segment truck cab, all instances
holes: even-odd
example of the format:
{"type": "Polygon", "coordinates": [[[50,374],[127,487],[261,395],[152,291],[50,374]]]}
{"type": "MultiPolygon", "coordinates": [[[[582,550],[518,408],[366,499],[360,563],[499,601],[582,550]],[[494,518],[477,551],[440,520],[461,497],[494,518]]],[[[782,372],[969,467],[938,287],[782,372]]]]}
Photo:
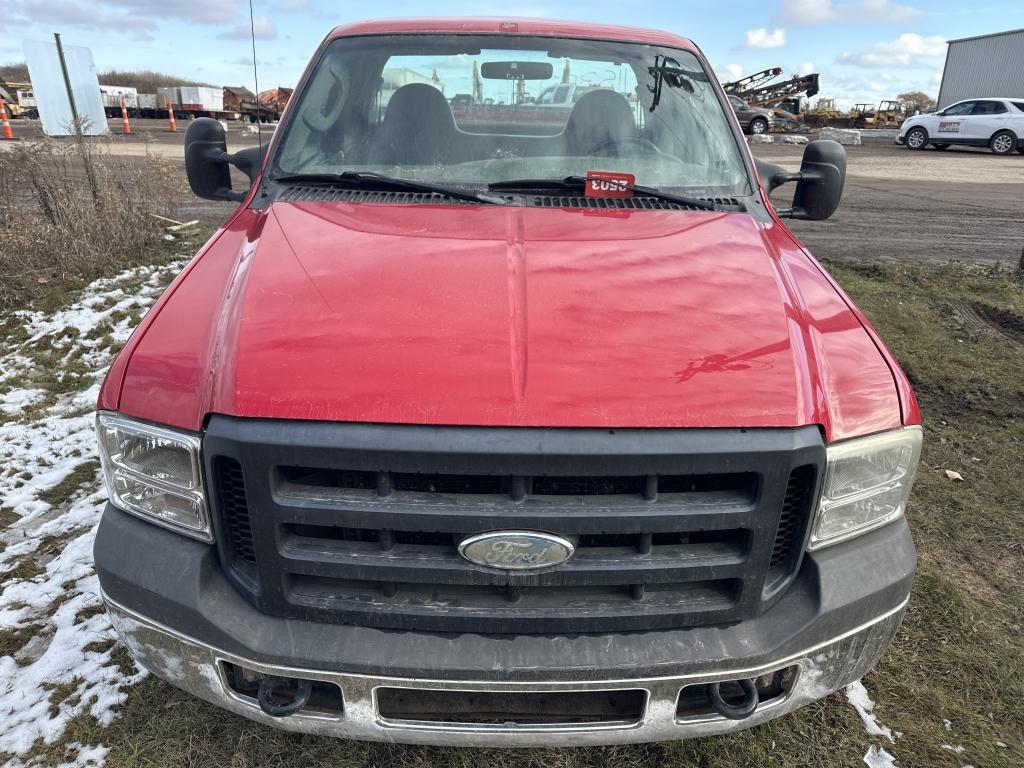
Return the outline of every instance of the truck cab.
{"type": "Polygon", "coordinates": [[[618,744],[728,733],[778,717],[856,680],[872,666],[897,633],[909,596],[916,556],[904,512],[921,448],[920,415],[908,380],[862,314],[784,224],[785,218],[826,219],[840,204],[846,157],[835,142],[810,142],[798,173],[754,160],[712,68],[693,42],[664,32],[546,20],[426,19],[359,23],[333,30],[317,50],[268,146],[229,153],[219,123],[195,119],[186,134],[186,165],[191,188],[203,198],[238,200],[238,209],[169,287],[114,362],[99,394],[97,430],[110,499],[94,544],[99,579],[115,628],[139,664],[190,693],[260,722],[295,731],[392,742],[478,746],[618,744]],[[560,111],[533,103],[568,71],[601,85],[560,111]],[[421,73],[381,99],[384,69],[421,73]],[[768,193],[792,182],[792,205],[775,208],[768,193]],[[248,174],[249,189],[232,189],[231,164],[248,174]],[[455,110],[445,93],[475,95],[455,110]]]}

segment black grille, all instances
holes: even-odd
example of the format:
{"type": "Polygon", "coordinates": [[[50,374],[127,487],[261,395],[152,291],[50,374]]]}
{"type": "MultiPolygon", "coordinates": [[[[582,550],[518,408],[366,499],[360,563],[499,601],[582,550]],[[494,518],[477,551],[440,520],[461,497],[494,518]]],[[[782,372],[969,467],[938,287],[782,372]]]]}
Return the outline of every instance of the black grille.
{"type": "Polygon", "coordinates": [[[736,622],[762,611],[795,573],[811,492],[825,453],[817,430],[521,430],[266,422],[215,417],[203,448],[215,471],[222,557],[238,588],[261,609],[273,615],[392,629],[448,632],[541,633],[626,631],[736,622]],[[576,550],[566,563],[534,571],[511,571],[471,564],[457,549],[466,537],[495,530],[542,531],[571,540],[576,550]],[[260,509],[250,520],[248,508],[260,509]]]}
{"type": "Polygon", "coordinates": [[[437,193],[345,189],[319,185],[289,185],[280,191],[278,199],[287,202],[337,202],[364,203],[469,205],[473,202],[457,198],[453,198],[437,193]]]}
{"type": "MultiPolygon", "coordinates": [[[[533,196],[531,204],[536,207],[555,208],[614,209],[635,210],[705,210],[698,207],[652,197],[615,198],[575,196],[549,196],[533,196]]],[[[739,201],[734,198],[700,198],[707,201],[726,206],[740,206],[739,201]]]]}
{"type": "MultiPolygon", "coordinates": [[[[333,202],[389,204],[472,205],[473,201],[450,197],[437,193],[346,189],[320,185],[288,185],[280,191],[278,199],[287,202],[333,202]]],[[[704,210],[697,207],[651,197],[614,198],[587,197],[579,195],[521,195],[499,194],[511,204],[521,199],[530,207],[551,208],[637,210],[704,210]]],[[[729,207],[737,207],[741,204],[737,199],[729,197],[715,197],[702,199],[729,207]]]]}
{"type": "Polygon", "coordinates": [[[769,574],[766,589],[771,590],[775,588],[787,578],[795,567],[802,546],[811,508],[816,472],[812,465],[797,468],[790,474],[769,564],[769,574]]]}
{"type": "Polygon", "coordinates": [[[791,561],[793,549],[801,544],[810,492],[812,488],[814,473],[814,467],[800,467],[791,473],[786,490],[786,494],[770,562],[768,567],[773,568],[783,567],[791,561]]]}
{"type": "Polygon", "coordinates": [[[256,558],[243,472],[240,464],[236,459],[225,457],[218,457],[214,464],[215,469],[217,497],[228,551],[227,555],[235,568],[240,570],[250,577],[255,575],[256,558]]]}

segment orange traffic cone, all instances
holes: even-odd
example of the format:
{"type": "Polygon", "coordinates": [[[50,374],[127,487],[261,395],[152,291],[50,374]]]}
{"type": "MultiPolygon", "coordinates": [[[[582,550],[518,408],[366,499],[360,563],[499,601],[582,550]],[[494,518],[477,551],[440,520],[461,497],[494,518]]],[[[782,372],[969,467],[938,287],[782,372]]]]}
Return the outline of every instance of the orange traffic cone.
{"type": "Polygon", "coordinates": [[[169,128],[170,132],[176,132],[177,130],[173,109],[173,105],[168,104],[168,108],[169,124],[169,128]]]}
{"type": "Polygon", "coordinates": [[[122,127],[122,135],[130,135],[132,132],[129,120],[125,96],[122,94],[121,99],[122,127]]]}
{"type": "Polygon", "coordinates": [[[12,140],[15,138],[8,118],[6,107],[3,100],[0,98],[0,128],[2,128],[2,138],[8,140],[12,140]]]}

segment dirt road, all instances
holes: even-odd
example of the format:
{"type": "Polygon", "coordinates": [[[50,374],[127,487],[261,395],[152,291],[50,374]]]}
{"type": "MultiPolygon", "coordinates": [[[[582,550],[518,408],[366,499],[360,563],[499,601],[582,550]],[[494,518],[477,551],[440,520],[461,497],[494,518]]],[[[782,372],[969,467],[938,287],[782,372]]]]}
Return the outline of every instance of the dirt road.
{"type": "MultiPolygon", "coordinates": [[[[817,257],[829,259],[863,259],[996,262],[1016,265],[1024,249],[1024,155],[1001,157],[976,149],[913,152],[894,144],[874,142],[860,147],[848,147],[848,175],[841,207],[831,219],[823,222],[790,222],[794,232],[817,257]]],[[[754,145],[755,155],[794,171],[800,167],[800,148],[789,145],[754,145]]],[[[773,198],[781,207],[788,203],[794,186],[787,185],[775,191],[773,198]]]]}

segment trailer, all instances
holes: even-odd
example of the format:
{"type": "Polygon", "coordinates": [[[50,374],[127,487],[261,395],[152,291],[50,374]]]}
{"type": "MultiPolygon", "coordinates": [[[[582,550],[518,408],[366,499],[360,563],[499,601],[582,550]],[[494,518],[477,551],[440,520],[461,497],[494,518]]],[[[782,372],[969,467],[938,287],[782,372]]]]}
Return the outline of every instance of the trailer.
{"type": "Polygon", "coordinates": [[[38,118],[38,108],[34,93],[30,88],[18,89],[15,93],[19,114],[16,116],[32,119],[38,118]]]}
{"type": "Polygon", "coordinates": [[[259,93],[260,111],[261,119],[265,121],[277,121],[283,112],[294,89],[283,87],[272,88],[259,93]]]}
{"type": "Polygon", "coordinates": [[[257,122],[258,118],[268,119],[272,117],[276,118],[276,114],[272,116],[264,109],[260,105],[255,94],[244,86],[224,86],[223,91],[223,100],[224,110],[229,112],[238,113],[242,119],[251,122],[257,122]]]}
{"type": "Polygon", "coordinates": [[[203,86],[183,86],[178,87],[179,105],[183,111],[196,114],[219,113],[224,111],[223,96],[223,89],[203,86]]]}
{"type": "Polygon", "coordinates": [[[123,96],[127,108],[132,115],[138,112],[138,93],[136,88],[128,86],[100,85],[99,88],[105,114],[109,118],[121,117],[121,101],[123,96]]]}
{"type": "Polygon", "coordinates": [[[172,109],[176,117],[188,118],[211,117],[218,119],[238,120],[242,118],[242,114],[239,110],[225,109],[224,89],[219,87],[179,85],[181,86],[165,86],[157,89],[156,100],[156,108],[160,116],[166,116],[168,109],[172,109]]]}
{"type": "Polygon", "coordinates": [[[136,112],[135,116],[150,119],[161,117],[158,106],[158,98],[156,93],[139,93],[136,112]]]}

